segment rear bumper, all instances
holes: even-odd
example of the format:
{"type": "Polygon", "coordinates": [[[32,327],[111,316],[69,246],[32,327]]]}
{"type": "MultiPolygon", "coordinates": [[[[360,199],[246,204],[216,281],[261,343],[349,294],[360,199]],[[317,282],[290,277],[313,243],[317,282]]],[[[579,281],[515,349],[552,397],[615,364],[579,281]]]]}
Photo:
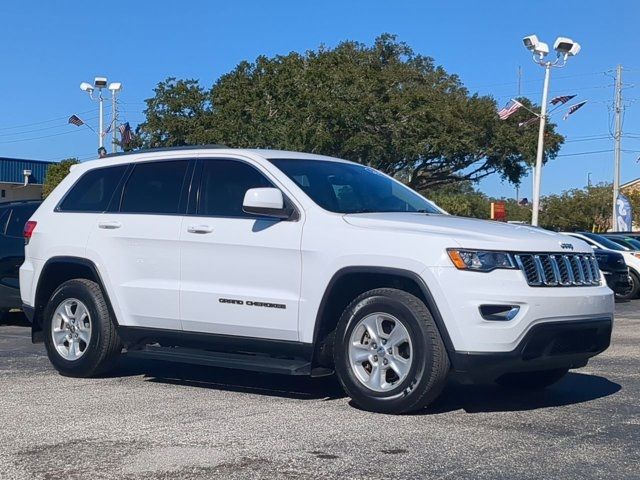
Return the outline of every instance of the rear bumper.
{"type": "Polygon", "coordinates": [[[7,310],[21,307],[22,303],[19,289],[10,287],[6,285],[0,284],[0,310],[7,310]]]}
{"type": "Polygon", "coordinates": [[[509,352],[454,352],[452,361],[455,374],[463,380],[476,382],[493,381],[505,373],[545,370],[559,368],[578,368],[586,365],[589,359],[607,349],[610,344],[613,322],[612,317],[580,321],[543,323],[533,326],[514,350],[509,352]]]}

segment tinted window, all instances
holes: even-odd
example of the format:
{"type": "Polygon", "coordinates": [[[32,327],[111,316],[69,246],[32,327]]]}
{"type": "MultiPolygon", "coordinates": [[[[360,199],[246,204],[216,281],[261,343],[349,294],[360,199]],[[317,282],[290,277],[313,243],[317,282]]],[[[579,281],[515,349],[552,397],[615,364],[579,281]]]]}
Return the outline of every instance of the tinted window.
{"type": "Polygon", "coordinates": [[[270,161],[299,186],[312,200],[323,208],[330,211],[340,213],[393,212],[404,212],[443,213],[422,197],[401,183],[380,173],[375,169],[357,164],[333,161],[284,159],[275,159],[270,161]]]}
{"type": "Polygon", "coordinates": [[[611,250],[622,251],[628,251],[629,248],[620,245],[602,236],[595,234],[586,232],[581,234],[598,243],[606,248],[611,250]]]}
{"type": "Polygon", "coordinates": [[[136,164],[129,178],[125,187],[120,211],[130,213],[141,213],[174,214],[179,213],[180,198],[188,164],[187,160],[175,161],[151,162],[136,164]]]}
{"type": "Polygon", "coordinates": [[[5,233],[5,229],[8,218],[10,213],[10,209],[6,208],[2,208],[1,210],[0,208],[0,235],[5,233]]]}
{"type": "Polygon", "coordinates": [[[127,165],[118,165],[120,166],[101,168],[92,170],[84,174],[80,179],[71,189],[63,200],[59,207],[60,211],[91,212],[101,212],[106,211],[113,194],[119,182],[127,168],[127,165]]]}
{"type": "Polygon", "coordinates": [[[6,235],[13,237],[22,237],[25,224],[33,214],[39,205],[37,204],[31,204],[13,208],[6,226],[6,235]]]}
{"type": "Polygon", "coordinates": [[[273,187],[269,180],[253,167],[241,162],[230,160],[205,160],[203,167],[200,199],[198,207],[198,214],[209,216],[242,217],[252,217],[241,210],[246,191],[252,188],[273,187]]]}

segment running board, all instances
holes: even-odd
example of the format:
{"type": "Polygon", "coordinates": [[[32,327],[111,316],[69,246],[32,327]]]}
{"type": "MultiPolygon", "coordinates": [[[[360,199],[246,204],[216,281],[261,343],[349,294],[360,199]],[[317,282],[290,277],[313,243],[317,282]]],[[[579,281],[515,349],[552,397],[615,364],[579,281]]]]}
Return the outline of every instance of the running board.
{"type": "Polygon", "coordinates": [[[278,358],[266,355],[246,354],[215,352],[177,347],[165,347],[154,345],[147,345],[143,348],[130,350],[125,353],[127,357],[159,360],[234,369],[246,370],[277,374],[294,375],[311,375],[311,365],[308,361],[301,359],[278,358]]]}

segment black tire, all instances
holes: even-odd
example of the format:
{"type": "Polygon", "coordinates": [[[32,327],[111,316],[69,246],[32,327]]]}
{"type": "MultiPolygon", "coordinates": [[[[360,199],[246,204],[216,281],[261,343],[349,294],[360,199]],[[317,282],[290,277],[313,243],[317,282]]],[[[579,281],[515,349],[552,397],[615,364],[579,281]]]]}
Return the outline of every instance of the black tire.
{"type": "Polygon", "coordinates": [[[496,382],[499,386],[524,390],[534,390],[543,389],[561,380],[568,372],[569,368],[561,368],[549,370],[528,372],[519,372],[506,374],[498,378],[496,382]]]}
{"type": "Polygon", "coordinates": [[[640,278],[636,272],[630,270],[629,275],[630,286],[628,290],[623,293],[617,293],[616,297],[624,300],[628,300],[637,298],[640,292],[640,278]]]}
{"type": "Polygon", "coordinates": [[[347,306],[339,321],[334,347],[334,358],[337,375],[344,389],[357,405],[369,411],[398,414],[422,409],[440,394],[445,384],[450,367],[448,356],[440,334],[431,314],[425,304],[418,298],[404,291],[390,288],[380,288],[363,293],[347,306]],[[410,366],[406,377],[390,390],[382,392],[374,391],[363,384],[351,367],[348,353],[352,333],[360,321],[368,315],[379,312],[388,314],[399,320],[406,329],[413,345],[410,366]]]}
{"type": "Polygon", "coordinates": [[[59,373],[66,376],[83,378],[96,376],[104,373],[110,369],[122,350],[122,346],[102,291],[98,283],[85,279],[74,279],[65,282],[56,289],[45,308],[43,320],[44,343],[51,363],[59,373]],[[66,299],[77,299],[85,304],[91,319],[91,332],[90,339],[82,356],[75,360],[67,360],[58,352],[54,344],[51,325],[56,308],[66,299]]]}

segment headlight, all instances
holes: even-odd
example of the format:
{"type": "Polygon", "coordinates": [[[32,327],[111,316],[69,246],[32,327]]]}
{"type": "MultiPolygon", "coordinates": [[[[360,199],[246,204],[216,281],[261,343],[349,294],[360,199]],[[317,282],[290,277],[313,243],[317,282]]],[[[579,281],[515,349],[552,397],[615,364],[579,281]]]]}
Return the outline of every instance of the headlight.
{"type": "Polygon", "coordinates": [[[467,270],[485,272],[489,272],[495,269],[515,269],[517,268],[511,254],[506,252],[458,249],[448,249],[447,252],[454,265],[461,270],[467,270]]]}

